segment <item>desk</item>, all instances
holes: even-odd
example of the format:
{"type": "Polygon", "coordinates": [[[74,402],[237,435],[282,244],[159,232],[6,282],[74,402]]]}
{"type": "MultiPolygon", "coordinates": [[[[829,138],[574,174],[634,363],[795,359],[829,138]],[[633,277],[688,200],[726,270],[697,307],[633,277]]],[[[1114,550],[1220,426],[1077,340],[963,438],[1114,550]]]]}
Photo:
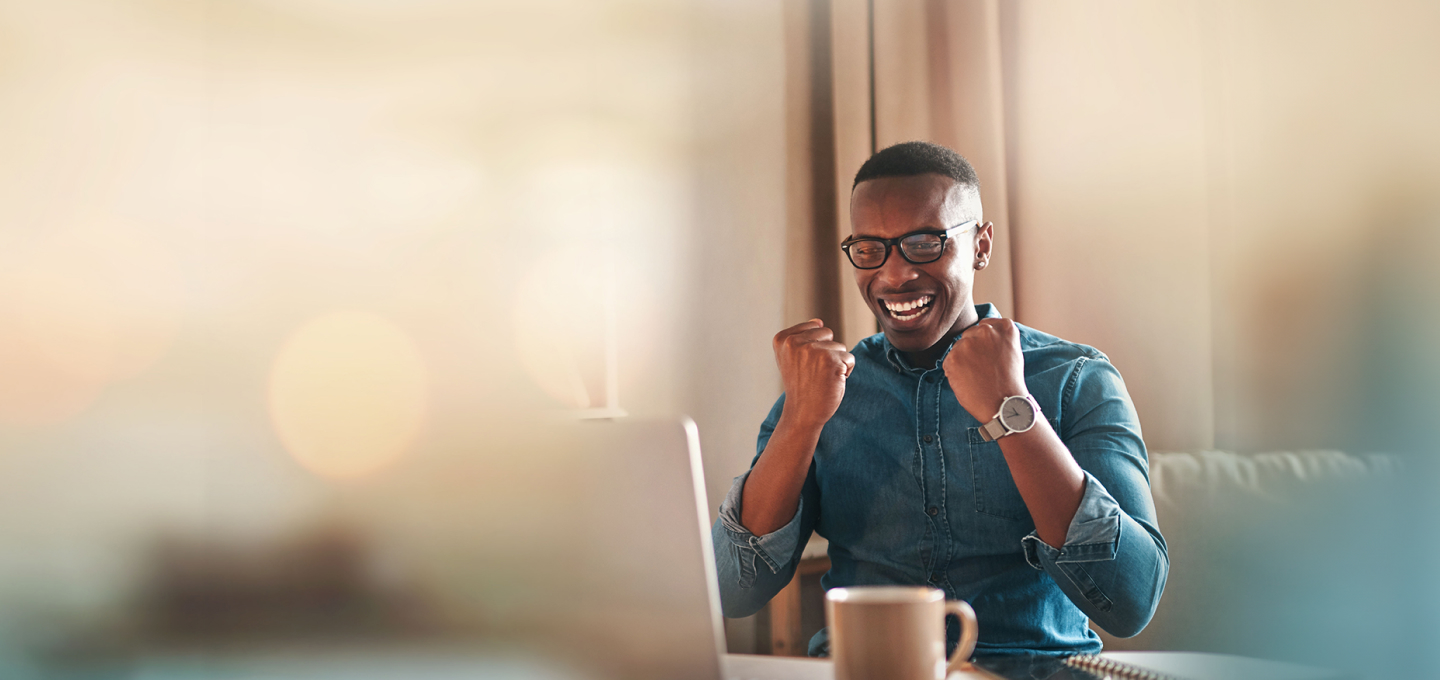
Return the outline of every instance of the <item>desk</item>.
{"type": "MultiPolygon", "coordinates": [[[[834,680],[833,664],[828,659],[793,658],[757,655],[725,654],[723,664],[726,680],[834,680]]],[[[976,679],[993,680],[993,676],[978,672],[958,672],[950,675],[947,680],[976,679]]]]}
{"type": "MultiPolygon", "coordinates": [[[[1334,671],[1279,662],[1220,654],[1184,652],[1116,652],[1103,654],[1111,659],[1194,680],[1356,680],[1353,676],[1334,671]]],[[[833,666],[829,660],[734,654],[725,654],[723,661],[726,680],[834,680],[833,666]]],[[[946,680],[993,680],[999,676],[976,670],[952,673],[946,680]]]]}
{"type": "MultiPolygon", "coordinates": [[[[97,677],[142,677],[157,680],[191,680],[197,676],[217,680],[240,680],[258,678],[305,678],[311,680],[401,679],[406,680],[451,680],[459,678],[547,678],[574,677],[578,668],[557,665],[551,660],[510,650],[486,652],[395,648],[372,650],[254,650],[250,653],[185,654],[116,660],[116,665],[93,665],[97,677]]],[[[1104,655],[1115,660],[1140,665],[1194,680],[1357,680],[1343,674],[1284,663],[1215,654],[1175,652],[1119,652],[1104,655]]],[[[738,654],[724,654],[721,660],[725,680],[834,680],[833,664],[830,660],[738,654]]],[[[952,673],[946,680],[995,680],[996,676],[977,670],[952,673]]]]}
{"type": "Polygon", "coordinates": [[[820,659],[780,657],[763,655],[731,654],[726,653],[723,660],[724,677],[728,680],[833,680],[833,666],[829,660],[820,659]]]}

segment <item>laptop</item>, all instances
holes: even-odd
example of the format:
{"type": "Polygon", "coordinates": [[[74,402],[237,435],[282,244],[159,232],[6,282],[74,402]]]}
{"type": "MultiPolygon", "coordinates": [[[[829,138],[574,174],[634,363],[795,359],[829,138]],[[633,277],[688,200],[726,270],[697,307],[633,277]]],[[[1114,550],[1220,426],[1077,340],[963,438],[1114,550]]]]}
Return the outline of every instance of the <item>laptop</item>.
{"type": "Polygon", "coordinates": [[[576,452],[580,459],[567,462],[573,485],[566,495],[575,510],[553,518],[601,540],[581,541],[590,546],[584,564],[587,580],[570,595],[584,602],[585,615],[571,618],[557,638],[575,641],[566,658],[584,660],[587,670],[618,678],[679,678],[749,680],[828,680],[833,677],[830,664],[816,660],[726,655],[699,437],[694,423],[686,417],[672,420],[580,422],[550,434],[568,442],[560,449],[576,452]]]}

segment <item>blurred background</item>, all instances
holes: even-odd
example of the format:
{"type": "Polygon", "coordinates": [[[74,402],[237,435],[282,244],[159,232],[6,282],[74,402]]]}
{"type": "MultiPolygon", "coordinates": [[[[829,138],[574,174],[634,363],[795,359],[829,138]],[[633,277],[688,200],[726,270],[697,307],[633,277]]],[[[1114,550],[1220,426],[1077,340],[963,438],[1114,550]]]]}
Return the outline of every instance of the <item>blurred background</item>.
{"type": "MultiPolygon", "coordinates": [[[[627,419],[688,414],[699,424],[711,510],[753,456],[757,426],[781,389],[768,342],[778,329],[818,315],[850,344],[875,331],[836,245],[848,232],[849,178],[874,149],[916,138],[948,144],[975,162],[999,248],[976,293],[1022,323],[1105,350],[1126,377],[1152,452],[1317,450],[1390,453],[1405,461],[1404,492],[1350,500],[1373,516],[1314,506],[1344,519],[1306,531],[1296,563],[1325,563],[1296,597],[1327,613],[1331,594],[1362,583],[1351,627],[1305,636],[1285,618],[1241,651],[1360,668],[1378,654],[1394,669],[1438,637],[1432,458],[1440,427],[1440,82],[1440,6],[1420,0],[998,2],[993,0],[648,0],[477,2],[455,0],[0,0],[0,675],[44,678],[50,665],[187,640],[267,639],[285,628],[422,635],[438,618],[357,528],[412,510],[431,490],[402,471],[461,460],[483,489],[544,493],[546,456],[526,456],[526,429],[550,413],[627,419]]],[[[411,518],[449,537],[509,527],[479,506],[471,515],[411,518]]],[[[759,651],[765,622],[729,621],[731,650],[759,651]]]]}

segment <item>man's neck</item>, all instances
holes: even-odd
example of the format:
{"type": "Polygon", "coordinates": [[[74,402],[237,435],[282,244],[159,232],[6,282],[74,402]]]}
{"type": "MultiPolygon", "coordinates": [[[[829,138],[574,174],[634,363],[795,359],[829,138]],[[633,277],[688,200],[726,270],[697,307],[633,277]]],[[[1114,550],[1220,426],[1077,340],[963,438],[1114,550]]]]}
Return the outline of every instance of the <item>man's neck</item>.
{"type": "Polygon", "coordinates": [[[956,322],[946,334],[941,337],[939,341],[927,349],[915,352],[906,352],[905,356],[911,366],[923,370],[928,370],[935,367],[937,362],[945,353],[954,341],[963,331],[979,321],[979,316],[973,303],[967,300],[959,317],[956,322]]]}

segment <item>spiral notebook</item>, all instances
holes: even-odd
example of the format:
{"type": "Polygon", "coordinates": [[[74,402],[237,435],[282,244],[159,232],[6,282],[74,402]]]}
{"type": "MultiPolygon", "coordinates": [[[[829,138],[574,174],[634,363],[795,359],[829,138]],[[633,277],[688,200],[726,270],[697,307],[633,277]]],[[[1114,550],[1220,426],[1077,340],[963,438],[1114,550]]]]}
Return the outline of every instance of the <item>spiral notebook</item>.
{"type": "Polygon", "coordinates": [[[1110,677],[1127,680],[1188,680],[1182,678],[1098,655],[1078,655],[1064,658],[1062,662],[1069,667],[1085,671],[1095,676],[1110,677]]]}
{"type": "Polygon", "coordinates": [[[1281,662],[1218,654],[1182,652],[1115,652],[1101,655],[1079,655],[1067,657],[1020,656],[1002,657],[977,657],[973,664],[993,676],[1009,680],[1209,680],[1353,680],[1356,676],[1328,670],[1281,662]]]}

